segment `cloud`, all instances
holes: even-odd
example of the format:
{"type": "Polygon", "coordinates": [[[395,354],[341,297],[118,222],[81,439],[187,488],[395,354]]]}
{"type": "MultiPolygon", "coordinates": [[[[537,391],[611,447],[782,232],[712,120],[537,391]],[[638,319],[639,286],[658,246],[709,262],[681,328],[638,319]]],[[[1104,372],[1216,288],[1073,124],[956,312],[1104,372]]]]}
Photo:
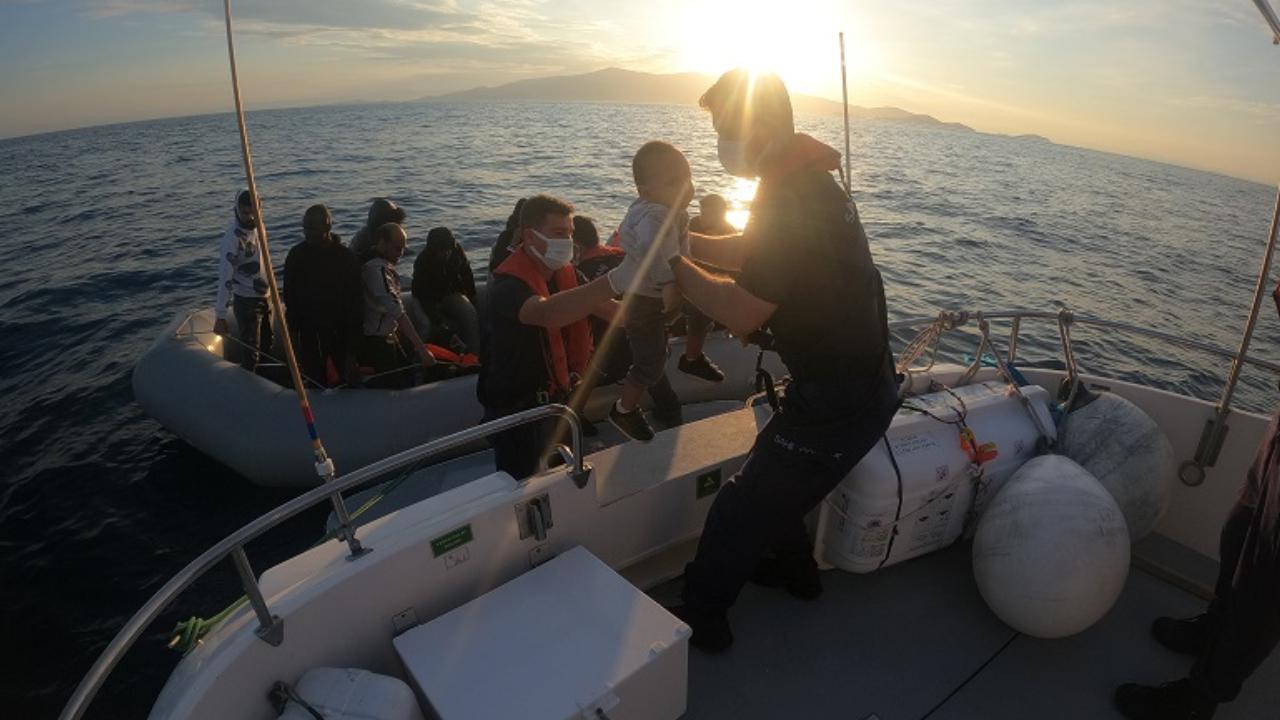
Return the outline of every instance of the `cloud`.
{"type": "Polygon", "coordinates": [[[1265,120],[1273,124],[1280,116],[1280,102],[1272,102],[1219,95],[1197,95],[1195,96],[1170,98],[1167,102],[1172,105],[1192,109],[1236,113],[1260,120],[1265,120]]]}
{"type": "MultiPolygon", "coordinates": [[[[592,40],[611,30],[597,22],[560,19],[543,14],[550,7],[530,0],[481,1],[463,5],[456,1],[372,0],[361,2],[331,0],[273,0],[232,5],[238,35],[271,38],[291,47],[324,47],[352,54],[365,61],[402,64],[429,75],[477,70],[503,70],[514,76],[558,71],[590,69],[621,60],[608,45],[592,40]]],[[[222,33],[222,4],[211,0],[95,0],[84,5],[84,12],[96,18],[115,18],[132,15],[186,13],[202,17],[205,32],[222,33]]]]}

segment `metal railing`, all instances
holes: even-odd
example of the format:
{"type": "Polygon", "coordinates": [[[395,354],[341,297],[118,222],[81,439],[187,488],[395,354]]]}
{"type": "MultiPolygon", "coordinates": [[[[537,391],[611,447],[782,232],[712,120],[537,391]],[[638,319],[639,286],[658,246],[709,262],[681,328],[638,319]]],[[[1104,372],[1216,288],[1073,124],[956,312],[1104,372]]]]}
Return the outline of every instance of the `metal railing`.
{"type": "MultiPolygon", "coordinates": [[[[1237,358],[1237,352],[1212,343],[1189,339],[1166,332],[1147,328],[1129,323],[1108,320],[1092,316],[1071,313],[1070,324],[1086,325],[1111,329],[1148,337],[1179,346],[1197,350],[1231,360],[1237,358]]],[[[1061,311],[998,310],[979,314],[989,320],[1012,320],[1008,358],[1016,361],[1016,350],[1023,320],[1032,319],[1059,322],[1061,311]]],[[[903,318],[889,323],[890,330],[909,329],[937,321],[936,315],[903,318]]],[[[1245,356],[1243,362],[1280,374],[1280,364],[1245,356]]],[[[957,328],[965,325],[970,317],[976,319],[979,313],[956,313],[957,317],[964,317],[957,322],[957,328]]]]}
{"type": "MultiPolygon", "coordinates": [[[[577,416],[565,405],[548,405],[518,413],[422,444],[342,476],[333,483],[318,486],[254,520],[195,559],[158,590],[126,624],[106,648],[75,691],[60,716],[63,720],[78,720],[112,670],[145,629],[194,581],[230,555],[259,622],[258,635],[274,645],[283,641],[283,621],[272,615],[255,579],[243,545],[290,518],[345,491],[383,475],[402,470],[430,456],[472,443],[485,437],[529,423],[556,418],[569,422],[572,448],[557,447],[577,488],[585,487],[591,468],[583,460],[581,427],[577,416]]],[[[1056,322],[1060,334],[1074,324],[1104,328],[1146,337],[1280,373],[1280,364],[1240,355],[1225,347],[1135,325],[1064,311],[999,310],[980,313],[946,312],[949,327],[963,327],[971,320],[1010,320],[1011,326],[1006,357],[1014,362],[1024,319],[1056,322]]],[[[939,315],[906,317],[888,323],[891,330],[911,329],[939,321],[939,315]]],[[[1072,341],[1067,331],[1062,342],[1068,353],[1072,341]]]]}
{"type": "MultiPolygon", "coordinates": [[[[1070,395],[1064,404],[1069,407],[1079,387],[1077,380],[1079,373],[1074,354],[1070,329],[1074,324],[1091,325],[1156,339],[1169,344],[1196,350],[1231,360],[1231,366],[1224,384],[1222,398],[1215,408],[1214,417],[1207,421],[1193,458],[1180,464],[1178,476],[1185,485],[1196,487],[1206,480],[1206,468],[1214,466],[1229,429],[1226,422],[1243,365],[1252,365],[1280,374],[1280,365],[1253,357],[1248,354],[1249,341],[1256,321],[1259,303],[1256,297],[1247,325],[1244,339],[1236,352],[1221,346],[1131,324],[1083,315],[1064,309],[1054,312],[1018,310],[1004,310],[976,313],[973,317],[978,320],[987,319],[1012,320],[1006,358],[1011,363],[1015,361],[1021,324],[1024,319],[1052,320],[1056,322],[1069,381],[1070,395]]],[[[970,320],[968,312],[945,312],[937,316],[926,316],[906,318],[890,323],[890,329],[905,329],[929,323],[940,323],[951,329],[962,326],[970,320]]],[[[1280,196],[1278,194],[1276,216],[1272,221],[1270,242],[1260,275],[1259,288],[1263,287],[1280,218],[1280,196]]],[[[980,356],[974,360],[975,367],[981,360],[980,356]]]]}
{"type": "Polygon", "coordinates": [[[188,587],[221,561],[231,556],[251,606],[259,620],[258,635],[271,644],[283,643],[283,621],[271,614],[244,551],[244,545],[285,521],[314,506],[326,502],[335,494],[354,488],[375,478],[407,468],[426,458],[526,424],[555,419],[569,424],[571,449],[559,444],[556,448],[566,463],[568,473],[578,488],[586,488],[591,466],[583,461],[581,422],[569,407],[553,403],[491,421],[452,435],[434,440],[396,454],[307,491],[252,521],[199,556],[171,578],[135,613],[106,647],[78,686],[59,716],[63,720],[76,720],[81,717],[107,677],[148,626],[188,587]]]}

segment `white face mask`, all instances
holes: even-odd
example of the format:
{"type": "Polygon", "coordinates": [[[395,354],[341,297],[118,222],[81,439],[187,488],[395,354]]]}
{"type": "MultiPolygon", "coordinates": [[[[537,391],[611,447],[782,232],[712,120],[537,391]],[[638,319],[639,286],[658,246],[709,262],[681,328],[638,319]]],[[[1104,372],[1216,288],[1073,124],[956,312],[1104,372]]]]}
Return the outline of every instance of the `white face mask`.
{"type": "Polygon", "coordinates": [[[574,248],[572,237],[562,238],[553,238],[545,236],[534,229],[532,232],[548,246],[545,255],[533,247],[529,248],[538,259],[551,270],[558,270],[566,266],[571,262],[574,248]]]}
{"type": "Polygon", "coordinates": [[[735,176],[747,178],[754,178],[758,174],[754,166],[746,157],[746,143],[742,141],[729,140],[720,136],[717,147],[719,159],[726,171],[735,176]]]}

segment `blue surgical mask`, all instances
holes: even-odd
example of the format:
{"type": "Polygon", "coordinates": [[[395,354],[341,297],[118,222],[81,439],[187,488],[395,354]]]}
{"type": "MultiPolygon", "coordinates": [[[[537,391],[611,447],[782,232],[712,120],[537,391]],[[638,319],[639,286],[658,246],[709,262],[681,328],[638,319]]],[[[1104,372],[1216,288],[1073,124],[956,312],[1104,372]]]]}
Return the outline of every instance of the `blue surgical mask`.
{"type": "Polygon", "coordinates": [[[735,176],[747,178],[755,178],[758,174],[754,164],[747,159],[746,142],[738,140],[729,140],[720,136],[717,148],[719,159],[726,171],[735,176]]]}
{"type": "Polygon", "coordinates": [[[532,246],[530,250],[551,270],[558,270],[568,265],[572,260],[574,247],[572,237],[560,238],[548,237],[533,229],[533,233],[547,245],[545,255],[532,246]]]}

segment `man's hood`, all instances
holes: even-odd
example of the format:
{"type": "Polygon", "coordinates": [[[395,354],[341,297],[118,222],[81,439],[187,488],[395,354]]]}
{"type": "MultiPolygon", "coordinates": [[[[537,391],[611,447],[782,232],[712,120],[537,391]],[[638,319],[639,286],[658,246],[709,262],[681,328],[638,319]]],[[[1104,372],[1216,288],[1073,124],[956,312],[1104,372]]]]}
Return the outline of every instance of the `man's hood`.
{"type": "Polygon", "coordinates": [[[761,177],[773,179],[786,177],[800,170],[814,170],[829,172],[840,168],[841,155],[838,151],[806,134],[798,133],[786,140],[772,145],[761,155],[758,165],[761,177]]]}

